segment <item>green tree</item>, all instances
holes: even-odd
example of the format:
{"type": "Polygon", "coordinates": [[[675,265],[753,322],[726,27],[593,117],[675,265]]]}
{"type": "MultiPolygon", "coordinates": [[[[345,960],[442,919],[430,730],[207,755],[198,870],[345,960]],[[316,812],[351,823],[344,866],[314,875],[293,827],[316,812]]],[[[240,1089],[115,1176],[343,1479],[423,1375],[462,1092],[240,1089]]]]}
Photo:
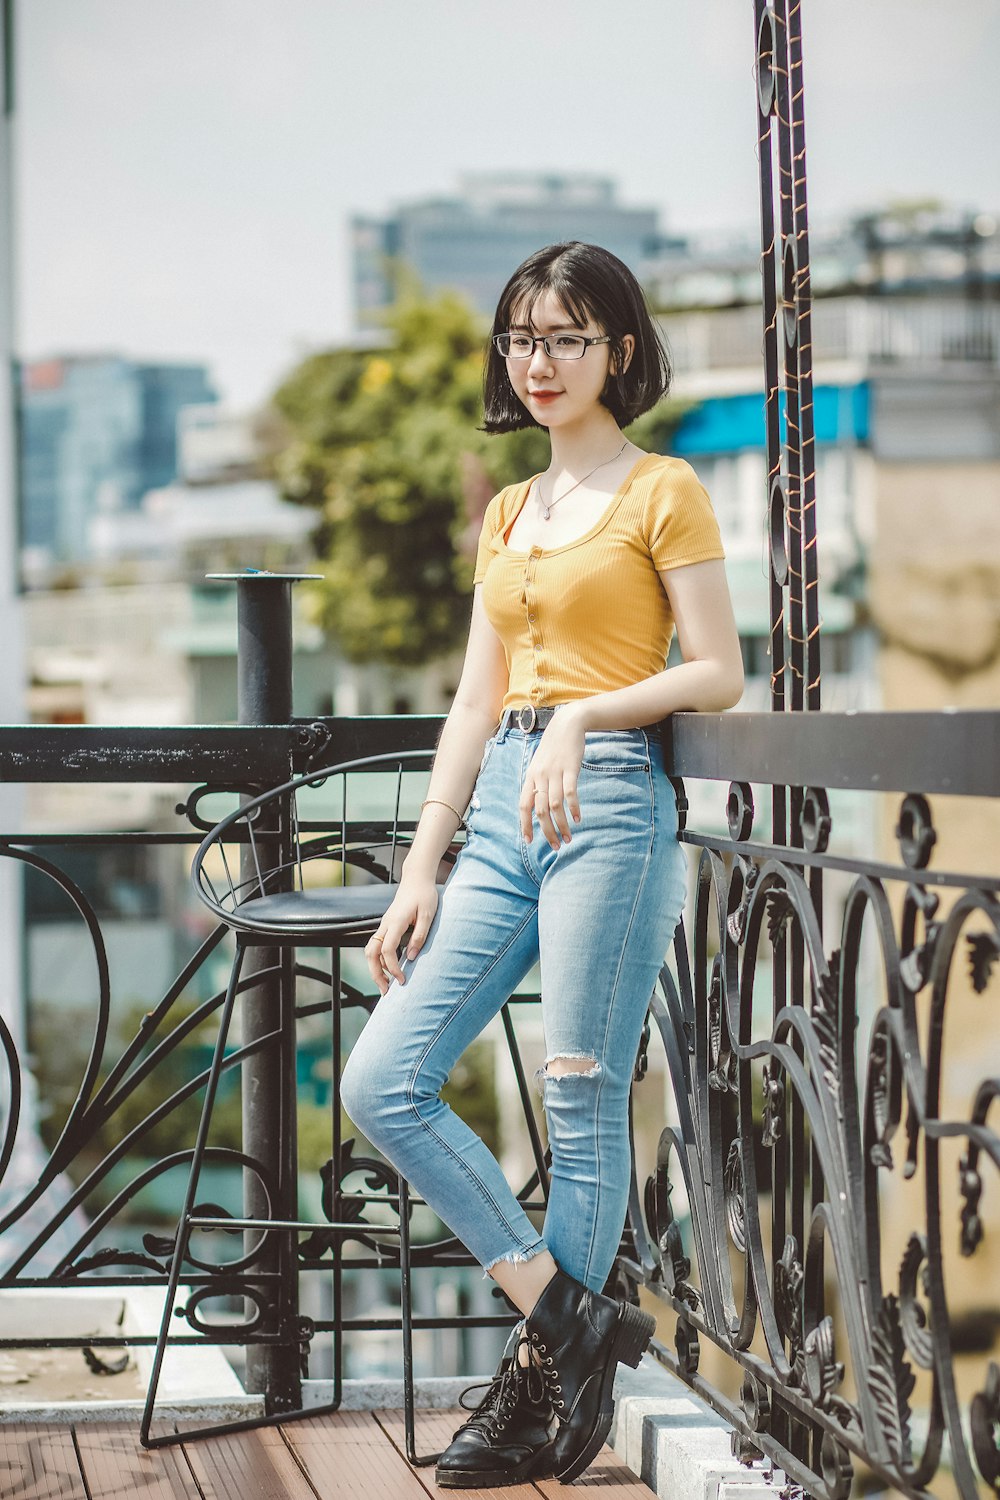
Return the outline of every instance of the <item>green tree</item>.
{"type": "MultiPolygon", "coordinates": [[[[349,659],[416,666],[460,646],[467,624],[475,546],[487,500],[496,490],[547,466],[548,436],[537,427],[497,437],[480,432],[484,328],[469,307],[453,293],[426,296],[410,290],[387,319],[391,342],[380,350],[337,349],[308,357],[275,393],[274,404],[285,425],[287,439],[274,458],[275,471],[285,497],[318,510],[316,540],[325,579],[315,594],[319,618],[349,659]]],[[[677,418],[660,407],[632,427],[630,435],[645,447],[660,448],[677,418]]]]}

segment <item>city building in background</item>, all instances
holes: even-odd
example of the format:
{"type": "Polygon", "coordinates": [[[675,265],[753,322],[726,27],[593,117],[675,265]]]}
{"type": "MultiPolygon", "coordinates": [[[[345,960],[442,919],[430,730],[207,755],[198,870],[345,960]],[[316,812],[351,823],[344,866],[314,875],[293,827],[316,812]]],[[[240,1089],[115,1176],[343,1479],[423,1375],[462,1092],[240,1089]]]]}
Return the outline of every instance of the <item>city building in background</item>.
{"type": "MultiPolygon", "coordinates": [[[[814,297],[843,295],[916,296],[929,294],[983,301],[1000,296],[1000,222],[993,214],[954,209],[935,204],[899,204],[810,227],[810,277],[814,297]]],[[[760,239],[748,232],[696,236],[663,246],[655,261],[644,268],[643,280],[653,304],[661,309],[706,308],[761,303],[760,239]]]]}
{"type": "Polygon", "coordinates": [[[353,294],[355,321],[359,332],[379,325],[380,316],[395,299],[398,274],[402,268],[414,273],[425,290],[450,289],[462,293],[479,312],[491,316],[501,290],[514,269],[531,253],[546,244],[575,239],[598,243],[620,257],[641,276],[670,253],[682,253],[685,241],[670,238],[660,231],[656,209],[627,207],[619,202],[615,181],[604,176],[576,173],[507,173],[463,175],[455,197],[419,199],[402,205],[385,218],[356,217],[352,220],[353,294]]]}
{"type": "MultiPolygon", "coordinates": [[[[661,231],[655,209],[622,206],[614,180],[591,175],[506,173],[462,177],[454,198],[413,200],[384,218],[354,217],[351,227],[354,322],[359,332],[374,329],[395,296],[399,276],[409,271],[427,290],[457,290],[485,315],[491,315],[503,284],[522,259],[546,244],[575,238],[599,244],[621,257],[636,272],[654,306],[665,310],[760,304],[760,243],[753,230],[684,236],[661,231]]],[[[994,215],[931,203],[890,205],[812,227],[810,239],[813,295],[921,295],[931,292],[983,301],[1000,296],[1000,223],[994,215]]]]}
{"type": "Polygon", "coordinates": [[[20,408],[21,548],[26,579],[31,584],[55,568],[87,561],[90,552],[89,529],[94,516],[135,512],[147,491],[169,484],[178,473],[178,415],[185,406],[215,402],[216,396],[204,365],[137,362],[117,355],[72,356],[27,362],[21,372],[20,408]]]}
{"type": "MultiPolygon", "coordinates": [[[[963,297],[948,288],[920,295],[817,297],[812,318],[817,516],[825,663],[824,707],[837,710],[900,708],[911,704],[988,706],[1000,692],[1000,300],[963,297]]],[[[711,494],[727,548],[727,566],[748,668],[745,709],[766,709],[769,672],[767,602],[763,592],[766,484],[759,306],[668,313],[662,320],[675,363],[675,395],[690,406],[673,437],[672,450],[691,461],[711,494]]]]}
{"type": "Polygon", "coordinates": [[[267,456],[272,437],[268,421],[258,413],[233,411],[217,403],[182,407],[178,413],[176,476],[171,482],[148,490],[134,510],[97,511],[88,528],[89,575],[105,580],[145,584],[183,582],[198,586],[208,572],[240,570],[249,565],[285,572],[314,571],[314,549],[310,540],[317,521],[314,510],[283,501],[267,468],[267,456]]]}

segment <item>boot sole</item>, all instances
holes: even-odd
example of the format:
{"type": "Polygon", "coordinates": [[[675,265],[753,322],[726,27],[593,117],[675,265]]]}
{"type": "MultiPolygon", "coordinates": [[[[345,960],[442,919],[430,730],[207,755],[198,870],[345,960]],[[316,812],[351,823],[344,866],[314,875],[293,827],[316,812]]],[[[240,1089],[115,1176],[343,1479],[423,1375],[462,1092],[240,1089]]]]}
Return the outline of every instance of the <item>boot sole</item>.
{"type": "Polygon", "coordinates": [[[518,1484],[530,1479],[544,1479],[554,1477],[555,1469],[552,1449],[554,1445],[550,1443],[547,1447],[530,1456],[514,1469],[490,1471],[486,1470],[435,1470],[435,1482],[440,1488],[473,1489],[486,1489],[518,1484]]]}
{"type": "Polygon", "coordinates": [[[613,1384],[617,1364],[622,1363],[637,1367],[655,1332],[655,1318],[631,1304],[622,1304],[622,1310],[611,1354],[606,1366],[601,1384],[600,1407],[594,1426],[586,1443],[565,1468],[554,1475],[562,1483],[569,1483],[586,1469],[603,1446],[613,1422],[613,1384]]]}

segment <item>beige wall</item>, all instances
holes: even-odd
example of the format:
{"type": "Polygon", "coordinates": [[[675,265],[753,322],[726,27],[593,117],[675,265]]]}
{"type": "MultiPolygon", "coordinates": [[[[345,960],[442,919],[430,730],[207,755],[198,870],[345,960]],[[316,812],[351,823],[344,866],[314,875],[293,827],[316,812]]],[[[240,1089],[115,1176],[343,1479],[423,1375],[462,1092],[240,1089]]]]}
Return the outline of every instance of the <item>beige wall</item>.
{"type": "Polygon", "coordinates": [[[885,709],[1000,706],[1000,461],[976,463],[878,463],[875,476],[875,543],[871,555],[870,604],[885,645],[882,679],[885,709]]]}

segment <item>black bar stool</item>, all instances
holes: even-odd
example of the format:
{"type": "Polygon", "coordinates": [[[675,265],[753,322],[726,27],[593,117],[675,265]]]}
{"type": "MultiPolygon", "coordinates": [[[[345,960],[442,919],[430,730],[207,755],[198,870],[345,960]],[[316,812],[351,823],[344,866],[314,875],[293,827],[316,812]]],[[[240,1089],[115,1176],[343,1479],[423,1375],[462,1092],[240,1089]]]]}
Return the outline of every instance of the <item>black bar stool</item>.
{"type": "MultiPolygon", "coordinates": [[[[415,1448],[412,1275],[409,1223],[412,1202],[406,1181],[389,1166],[379,1172],[390,1194],[342,1193],[337,1176],[343,1153],[339,1098],[342,1004],[341,949],[365,945],[391,901],[420,810],[414,782],[428,770],[434,752],[420,750],[371,756],[308,772],[245,803],[211,829],[196,853],[191,876],[200,901],[235,933],[236,944],[172,1255],[164,1306],[140,1431],[141,1444],[149,1448],[335,1412],[342,1402],[343,1360],[342,1274],[344,1239],[359,1238],[359,1220],[369,1202],[387,1203],[398,1213],[398,1226],[363,1225],[364,1237],[373,1244],[388,1236],[385,1264],[391,1264],[398,1246],[402,1332],[406,1450],[411,1464],[431,1464],[438,1455],[418,1458],[415,1448]],[[307,1321],[268,1329],[283,1288],[297,1287],[299,1233],[312,1233],[313,1254],[331,1250],[334,1372],[332,1402],[172,1433],[150,1434],[172,1317],[185,1317],[197,1333],[218,1344],[289,1347],[298,1338],[303,1354],[312,1332],[307,1321]],[[311,1223],[297,1217],[295,1142],[296,1024],[294,948],[305,945],[328,947],[331,953],[332,1171],[323,1205],[330,1218],[311,1223]],[[234,1219],[214,1205],[197,1206],[199,1180],[205,1159],[215,1154],[208,1141],[220,1076],[270,1046],[277,1048],[280,1088],[275,1120],[281,1136],[277,1176],[248,1153],[225,1153],[251,1173],[259,1211],[234,1219]],[[263,982],[277,985],[275,1025],[225,1056],[236,1000],[263,982]],[[243,1231],[244,1255],[221,1270],[190,1256],[190,1238],[195,1230],[243,1231]],[[197,1313],[201,1301],[225,1294],[249,1296],[257,1311],[241,1324],[206,1323],[197,1313]],[[300,817],[300,794],[332,783],[340,788],[339,817],[300,817]],[[185,1260],[200,1273],[187,1279],[199,1283],[184,1307],[174,1312],[185,1260]],[[279,960],[246,975],[249,955],[275,949],[279,960]],[[254,1269],[271,1237],[279,1237],[271,1269],[254,1269]],[[394,778],[393,795],[385,796],[385,777],[394,778]],[[278,1294],[269,1307],[267,1292],[272,1286],[278,1294]]],[[[536,1172],[520,1195],[527,1198],[537,1185],[547,1197],[547,1167],[507,1006],[502,1017],[534,1153],[536,1172]]]]}

